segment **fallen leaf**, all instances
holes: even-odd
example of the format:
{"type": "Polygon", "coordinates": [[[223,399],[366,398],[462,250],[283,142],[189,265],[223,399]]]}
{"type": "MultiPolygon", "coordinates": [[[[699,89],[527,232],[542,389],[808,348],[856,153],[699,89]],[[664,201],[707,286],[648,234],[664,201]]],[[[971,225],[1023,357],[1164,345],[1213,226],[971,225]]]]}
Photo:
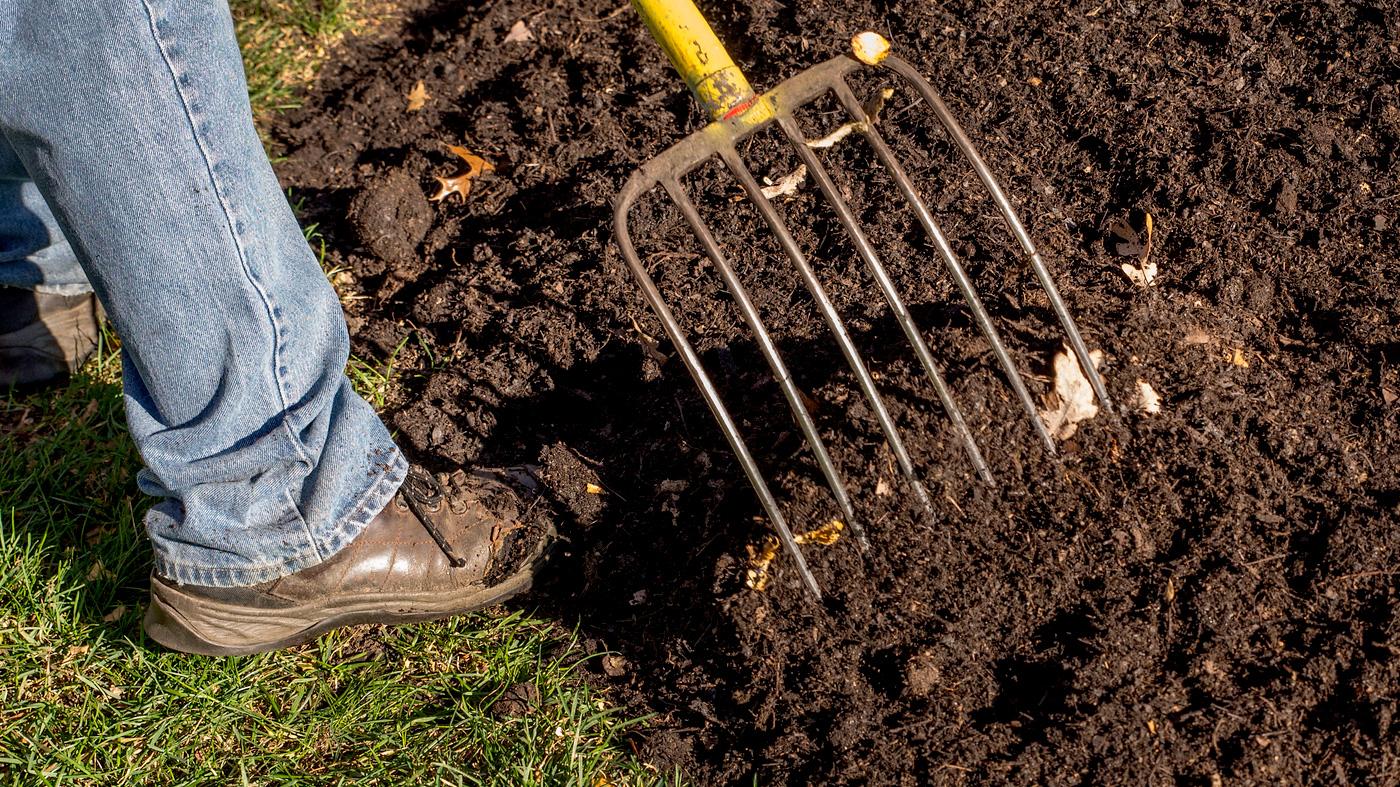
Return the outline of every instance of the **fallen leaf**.
{"type": "Polygon", "coordinates": [[[780,544],[775,536],[769,535],[764,537],[763,541],[757,546],[750,544],[745,546],[748,553],[748,568],[746,572],[746,584],[749,588],[762,592],[766,587],[769,580],[769,569],[778,552],[780,544]]]}
{"type": "Polygon", "coordinates": [[[1395,403],[1400,397],[1396,392],[1387,387],[1382,386],[1381,390],[1384,403],[1388,405],[1395,403]]]}
{"type": "Polygon", "coordinates": [[[523,19],[516,22],[504,38],[504,43],[511,43],[532,41],[535,38],[523,19]]]}
{"type": "Polygon", "coordinates": [[[1239,347],[1235,347],[1230,353],[1228,357],[1229,361],[1235,366],[1242,368],[1249,368],[1250,365],[1244,353],[1243,348],[1239,347]]]}
{"type": "Polygon", "coordinates": [[[1153,415],[1161,413],[1161,401],[1160,397],[1150,384],[1142,379],[1137,379],[1138,394],[1138,403],[1139,409],[1148,414],[1153,415]]]}
{"type": "Polygon", "coordinates": [[[891,493],[890,485],[882,478],[877,481],[875,492],[876,496],[889,496],[891,493]]]}
{"type": "Polygon", "coordinates": [[[828,546],[834,544],[839,538],[845,524],[836,518],[820,527],[807,532],[795,535],[794,539],[797,544],[813,543],[828,546]]]}
{"type": "Polygon", "coordinates": [[[466,148],[460,146],[450,145],[448,150],[462,159],[468,165],[468,171],[450,178],[434,177],[441,184],[438,193],[431,197],[431,201],[440,201],[453,194],[457,194],[464,203],[469,194],[473,180],[482,174],[495,171],[494,165],[482,158],[473,154],[466,148]]]}
{"type": "Polygon", "coordinates": [[[127,612],[127,607],[124,605],[120,605],[102,617],[104,622],[115,622],[121,619],[127,612]]]}
{"type": "Polygon", "coordinates": [[[424,82],[420,80],[416,83],[414,87],[407,95],[407,103],[406,112],[413,112],[421,110],[431,96],[426,90],[424,82]]]}
{"type": "MultiPolygon", "coordinates": [[[[1076,357],[1067,349],[1063,348],[1054,356],[1053,365],[1055,377],[1054,391],[1046,399],[1046,409],[1040,412],[1040,417],[1053,437],[1066,440],[1075,433],[1080,422],[1091,419],[1097,415],[1099,409],[1091,386],[1080,367],[1076,357]]],[[[1092,350],[1090,356],[1096,368],[1102,365],[1102,350],[1092,350]]]]}
{"type": "Polygon", "coordinates": [[[1153,230],[1153,221],[1150,213],[1144,213],[1144,229],[1140,232],[1121,219],[1114,219],[1109,226],[1109,232],[1116,240],[1114,246],[1119,255],[1137,258],[1136,264],[1124,263],[1120,267],[1128,279],[1144,289],[1152,284],[1157,275],[1157,264],[1150,259],[1153,230]]]}
{"type": "Polygon", "coordinates": [[[108,580],[112,580],[116,578],[115,574],[106,567],[100,559],[93,563],[86,575],[87,581],[91,582],[99,579],[108,580]]]}
{"type": "Polygon", "coordinates": [[[807,167],[800,163],[797,168],[787,175],[783,177],[775,183],[766,179],[771,185],[766,186],[761,189],[762,194],[770,200],[790,196],[796,192],[801,184],[807,179],[807,167]]]}
{"type": "MultiPolygon", "coordinates": [[[[842,125],[827,135],[815,141],[807,141],[808,147],[815,149],[824,149],[832,147],[854,131],[859,130],[863,131],[866,127],[865,121],[853,121],[842,125]]],[[[894,93],[893,88],[883,88],[862,106],[871,124],[877,123],[884,104],[894,93]]]]}
{"type": "Polygon", "coordinates": [[[1184,343],[1188,345],[1202,345],[1211,343],[1214,339],[1211,335],[1202,329],[1198,328],[1192,328],[1183,339],[1184,343]]]}
{"type": "Polygon", "coordinates": [[[587,483],[585,487],[586,494],[597,495],[601,495],[603,492],[603,488],[597,484],[587,483]]]}

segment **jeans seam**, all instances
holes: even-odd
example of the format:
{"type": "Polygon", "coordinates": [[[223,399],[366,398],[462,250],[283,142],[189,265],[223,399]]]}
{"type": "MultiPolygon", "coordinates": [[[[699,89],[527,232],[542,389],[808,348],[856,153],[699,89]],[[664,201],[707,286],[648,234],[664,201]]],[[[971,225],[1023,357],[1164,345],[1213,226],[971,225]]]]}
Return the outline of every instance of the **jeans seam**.
{"type": "MultiPolygon", "coordinates": [[[[146,13],[152,36],[171,79],[174,90],[204,165],[205,170],[224,216],[230,238],[246,278],[258,295],[272,327],[272,374],[281,412],[281,427],[299,459],[309,467],[315,466],[294,433],[287,414],[289,406],[281,373],[283,345],[283,331],[271,296],[264,288],[253,271],[240,236],[239,223],[231,206],[209,150],[201,134],[195,111],[180,82],[181,74],[168,50],[157,20],[157,14],[149,0],[140,0],[146,13]]],[[[325,558],[308,529],[308,539],[320,559],[325,558]]]]}

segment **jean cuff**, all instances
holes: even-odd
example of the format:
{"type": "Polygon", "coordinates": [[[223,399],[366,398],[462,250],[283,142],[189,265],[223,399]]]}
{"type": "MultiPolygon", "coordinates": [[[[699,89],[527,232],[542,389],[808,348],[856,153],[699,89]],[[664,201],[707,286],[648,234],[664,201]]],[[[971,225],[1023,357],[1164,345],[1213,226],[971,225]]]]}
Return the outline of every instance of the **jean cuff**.
{"type": "Polygon", "coordinates": [[[400,450],[391,444],[392,454],[387,462],[371,464],[373,471],[367,478],[367,485],[356,498],[346,514],[328,528],[316,534],[304,550],[279,561],[257,565],[236,567],[187,565],[172,562],[157,554],[154,561],[156,574],[179,584],[212,587],[246,587],[272,581],[328,560],[351,543],[388,504],[405,479],[408,469],[408,462],[400,450]]]}

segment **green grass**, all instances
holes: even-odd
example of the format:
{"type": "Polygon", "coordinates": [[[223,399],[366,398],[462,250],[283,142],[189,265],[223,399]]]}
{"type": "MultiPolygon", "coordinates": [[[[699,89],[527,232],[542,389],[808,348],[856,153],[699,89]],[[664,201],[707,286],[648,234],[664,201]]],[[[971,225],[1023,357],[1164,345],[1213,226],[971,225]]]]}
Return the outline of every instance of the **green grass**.
{"type": "MultiPolygon", "coordinates": [[[[680,783],[679,774],[659,774],[635,760],[625,739],[629,729],[647,721],[627,718],[580,676],[584,657],[567,623],[499,609],[427,625],[343,629],[299,649],[245,658],[207,658],[167,652],[145,638],[139,622],[146,602],[150,552],[140,520],[150,502],[135,485],[140,460],[126,430],[122,407],[120,351],[110,333],[97,354],[64,388],[21,396],[0,391],[0,784],[143,785],[337,784],[608,785],[680,783]],[[496,700],[507,694],[527,697],[508,714],[496,700]]],[[[316,12],[280,17],[289,34],[322,35],[351,16],[345,3],[234,3],[235,14],[251,9],[316,12]]],[[[396,353],[384,362],[351,361],[350,372],[370,400],[382,404],[393,384],[396,353]]],[[[246,49],[270,107],[282,105],[277,61],[259,62],[260,48],[246,49]]]]}
{"type": "Polygon", "coordinates": [[[382,16],[389,3],[373,3],[362,0],[231,0],[230,5],[235,21],[235,27],[243,52],[250,97],[255,116],[261,119],[272,113],[298,106],[297,92],[311,81],[335,44],[345,35],[357,31],[382,16]]]}

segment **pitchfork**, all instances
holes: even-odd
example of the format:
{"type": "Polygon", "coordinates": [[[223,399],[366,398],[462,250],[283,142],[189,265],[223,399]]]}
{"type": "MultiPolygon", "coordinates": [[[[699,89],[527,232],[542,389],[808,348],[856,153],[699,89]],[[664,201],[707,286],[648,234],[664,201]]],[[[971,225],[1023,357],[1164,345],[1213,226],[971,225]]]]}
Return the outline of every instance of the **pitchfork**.
{"type": "Polygon", "coordinates": [[[1111,412],[1109,397],[1081,336],[1031,238],[985,163],[931,85],[908,63],[890,54],[888,41],[873,33],[862,33],[852,40],[853,56],[839,56],[788,79],[769,92],[757,96],[691,0],[632,0],[633,4],[712,122],[651,160],[632,175],[616,200],[614,219],[617,240],[627,264],[712,411],[787,552],[814,599],[822,594],[791,530],[711,378],[636,251],[628,229],[628,214],[637,199],[659,185],[676,205],[725,284],[782,391],[840,509],[863,550],[869,544],[846,487],[783,360],[743,284],[681,181],[689,172],[717,157],[737,180],[797,270],[871,406],[901,470],[918,503],[931,515],[932,503],[880,393],[831,300],[792,235],[735,148],[737,144],[774,123],[789,140],[873,276],[919,360],[979,476],[991,485],[993,476],[920,331],[880,259],[833,180],[808,143],[793,114],[794,109],[833,93],[893,180],[937,250],[1046,448],[1053,454],[1056,447],[1023,380],[955,252],[913,184],[846,79],[866,67],[880,67],[901,77],[923,98],[981,180],[1031,265],[1099,402],[1111,412]]]}

